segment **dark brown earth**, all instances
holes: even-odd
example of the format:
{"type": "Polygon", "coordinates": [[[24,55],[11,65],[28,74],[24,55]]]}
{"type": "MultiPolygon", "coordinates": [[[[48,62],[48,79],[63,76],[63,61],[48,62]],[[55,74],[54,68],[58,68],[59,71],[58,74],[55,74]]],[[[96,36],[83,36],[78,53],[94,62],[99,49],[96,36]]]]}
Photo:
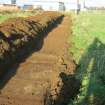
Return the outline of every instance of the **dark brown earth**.
{"type": "MultiPolygon", "coordinates": [[[[69,54],[68,49],[67,39],[69,34],[70,34],[70,26],[71,22],[70,17],[65,17],[60,25],[51,31],[44,40],[42,48],[39,51],[35,52],[23,62],[18,65],[19,64],[15,64],[14,66],[3,79],[0,83],[1,90],[0,99],[0,105],[47,105],[52,102],[48,102],[49,100],[51,101],[51,99],[56,101],[53,101],[53,103],[55,102],[59,103],[61,102],[56,102],[62,100],[62,96],[59,100],[59,96],[60,92],[63,88],[62,88],[64,84],[62,78],[74,73],[75,67],[75,66],[69,54]],[[50,93],[50,97],[49,95],[50,93]]],[[[71,89],[71,94],[73,95],[72,91],[71,89]]],[[[67,91],[70,95],[70,89],[69,92],[67,91]]],[[[67,104],[63,104],[61,105],[65,105],[67,104]]],[[[69,86],[69,88],[71,84],[72,85],[71,83],[69,86]]],[[[37,45],[40,46],[40,45],[41,44],[37,45]]]]}

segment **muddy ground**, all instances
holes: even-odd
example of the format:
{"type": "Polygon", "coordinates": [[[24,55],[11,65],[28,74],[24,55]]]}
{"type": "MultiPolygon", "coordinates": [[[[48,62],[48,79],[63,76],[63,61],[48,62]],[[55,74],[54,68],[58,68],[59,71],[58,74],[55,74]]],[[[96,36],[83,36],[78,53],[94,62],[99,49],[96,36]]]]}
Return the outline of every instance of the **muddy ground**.
{"type": "Polygon", "coordinates": [[[0,86],[1,90],[0,95],[0,105],[67,105],[70,99],[75,95],[76,91],[79,91],[74,88],[78,86],[78,82],[75,79],[72,75],[75,69],[75,65],[72,59],[69,54],[68,50],[69,46],[67,43],[67,39],[70,34],[70,27],[71,21],[69,17],[64,17],[63,21],[54,29],[50,32],[48,34],[44,39],[45,40],[40,41],[37,46],[38,50],[33,53],[26,59],[19,64],[15,64],[14,66],[5,76],[0,82],[0,86]],[[77,82],[75,85],[73,82],[77,82]]]}

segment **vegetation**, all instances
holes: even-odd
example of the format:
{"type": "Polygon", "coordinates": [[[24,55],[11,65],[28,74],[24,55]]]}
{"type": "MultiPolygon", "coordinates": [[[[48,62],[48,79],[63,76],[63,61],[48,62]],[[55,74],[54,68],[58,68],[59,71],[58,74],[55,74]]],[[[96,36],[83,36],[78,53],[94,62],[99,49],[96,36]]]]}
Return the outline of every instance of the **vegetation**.
{"type": "Polygon", "coordinates": [[[72,41],[72,49],[70,49],[70,50],[73,55],[74,59],[76,62],[78,66],[77,65],[76,73],[75,75],[77,79],[79,79],[81,83],[81,87],[80,88],[79,93],[69,105],[104,105],[105,103],[105,65],[104,67],[105,63],[105,14],[102,12],[98,12],[88,12],[80,13],[80,15],[76,16],[77,15],[73,15],[73,25],[72,30],[73,28],[73,34],[72,39],[69,39],[69,41],[72,41]]]}
{"type": "Polygon", "coordinates": [[[3,11],[5,12],[0,12],[0,23],[1,23],[10,18],[21,17],[26,17],[31,16],[36,14],[36,12],[30,12],[26,11],[28,12],[22,11],[15,12],[3,11]]]}

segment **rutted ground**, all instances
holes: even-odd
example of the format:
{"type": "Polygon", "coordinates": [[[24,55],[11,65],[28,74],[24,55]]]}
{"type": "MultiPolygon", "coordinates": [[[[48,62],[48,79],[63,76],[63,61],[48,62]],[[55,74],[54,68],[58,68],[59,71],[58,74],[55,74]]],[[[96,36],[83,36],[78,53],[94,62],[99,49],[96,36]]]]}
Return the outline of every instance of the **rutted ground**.
{"type": "MultiPolygon", "coordinates": [[[[62,83],[58,83],[61,81],[59,76],[61,72],[68,74],[73,73],[73,71],[75,68],[75,66],[73,62],[68,53],[68,48],[67,39],[70,29],[70,19],[69,17],[65,17],[60,25],[58,25],[58,27],[52,30],[44,40],[42,48],[37,52],[35,52],[17,67],[17,64],[15,65],[5,77],[1,84],[2,87],[0,97],[0,104],[3,105],[43,105],[44,101],[44,96],[46,93],[46,88],[50,87],[51,91],[52,91],[51,94],[54,95],[55,98],[57,94],[58,91],[58,94],[60,89],[59,85],[57,88],[57,84],[61,84],[62,83]],[[4,85],[5,81],[9,79],[11,74],[12,78],[4,85]],[[16,73],[13,72],[16,71],[16,73]]],[[[41,44],[37,45],[40,46],[40,45],[41,44]]]]}

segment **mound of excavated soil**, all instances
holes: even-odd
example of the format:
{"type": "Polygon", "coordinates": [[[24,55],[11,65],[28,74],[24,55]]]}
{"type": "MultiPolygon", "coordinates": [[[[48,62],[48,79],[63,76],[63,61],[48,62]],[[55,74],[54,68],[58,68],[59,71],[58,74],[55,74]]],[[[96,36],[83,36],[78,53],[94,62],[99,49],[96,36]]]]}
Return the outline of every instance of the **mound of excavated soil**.
{"type": "Polygon", "coordinates": [[[63,15],[57,12],[45,12],[39,15],[26,18],[16,18],[10,19],[6,21],[2,24],[0,26],[0,75],[2,75],[6,68],[10,67],[10,66],[21,58],[25,53],[30,52],[33,47],[35,47],[36,43],[37,42],[43,38],[45,33],[46,32],[50,29],[57,23],[62,19],[63,15]]]}

